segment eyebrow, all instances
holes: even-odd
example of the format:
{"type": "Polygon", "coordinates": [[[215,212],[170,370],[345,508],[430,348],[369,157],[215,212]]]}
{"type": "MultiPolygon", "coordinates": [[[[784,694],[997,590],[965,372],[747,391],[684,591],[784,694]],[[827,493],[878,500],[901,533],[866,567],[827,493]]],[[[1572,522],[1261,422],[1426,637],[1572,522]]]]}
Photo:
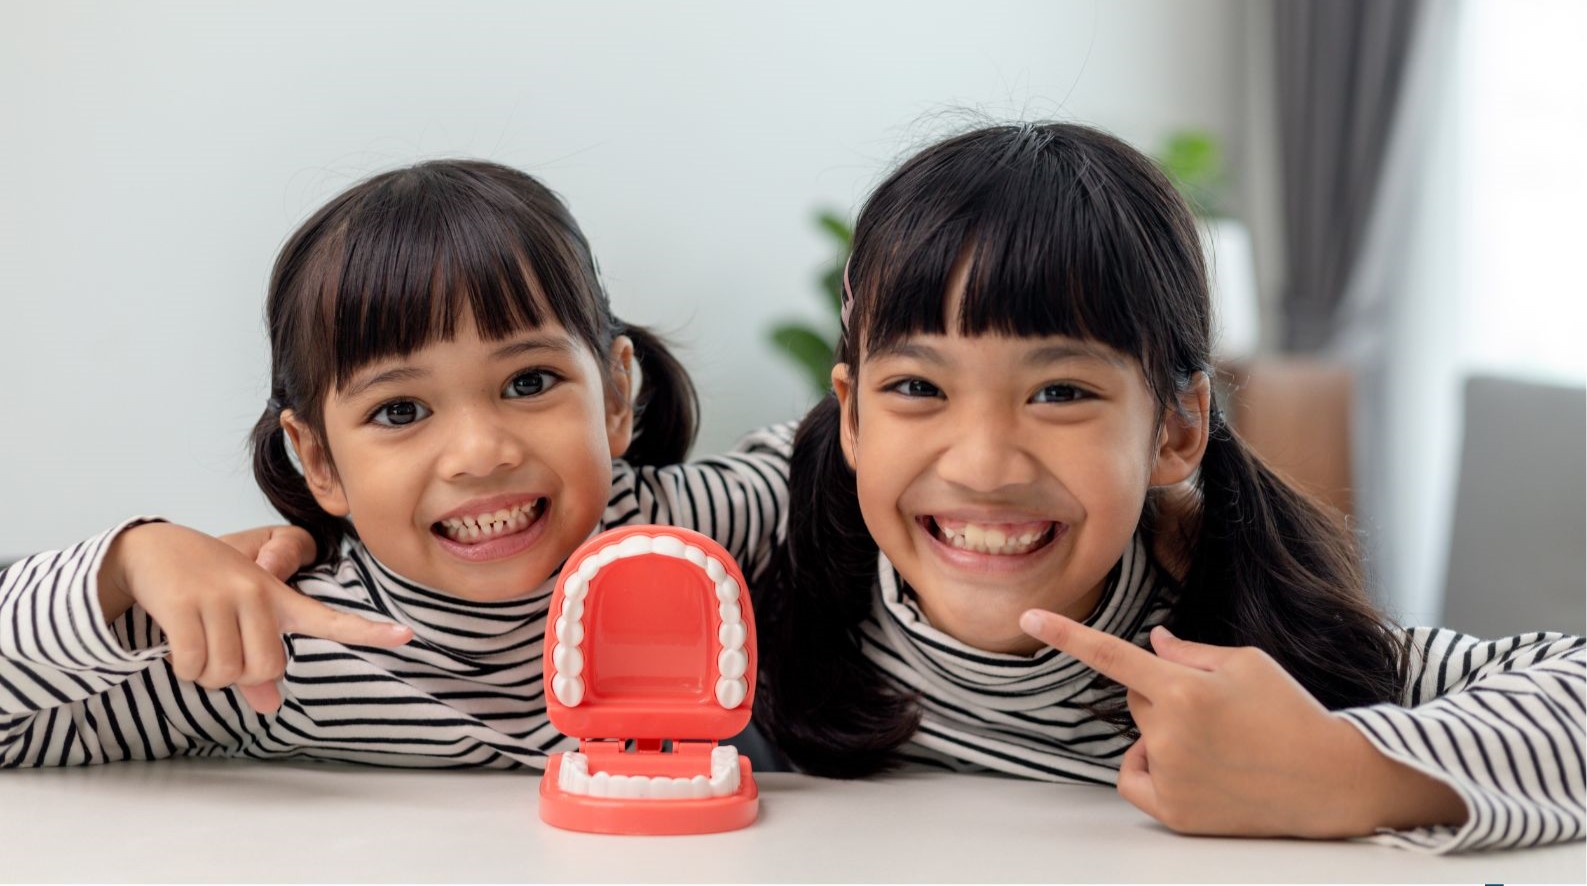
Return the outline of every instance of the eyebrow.
{"type": "MultiPolygon", "coordinates": [[[[532,336],[501,346],[491,353],[489,360],[498,361],[531,353],[547,351],[564,355],[575,353],[574,345],[567,338],[559,336],[532,336]]],[[[427,377],[431,374],[429,370],[413,366],[400,366],[383,371],[367,378],[357,380],[347,386],[339,395],[342,399],[351,399],[374,387],[401,381],[410,381],[427,377]]]]}
{"type": "MultiPolygon", "coordinates": [[[[1029,366],[1041,366],[1073,359],[1092,359],[1118,366],[1124,366],[1126,361],[1121,357],[1088,345],[1076,342],[1044,345],[1025,351],[1023,362],[1029,366]]],[[[938,366],[946,366],[949,361],[934,347],[916,342],[902,341],[879,348],[866,356],[867,361],[889,358],[915,359],[938,366]]]]}

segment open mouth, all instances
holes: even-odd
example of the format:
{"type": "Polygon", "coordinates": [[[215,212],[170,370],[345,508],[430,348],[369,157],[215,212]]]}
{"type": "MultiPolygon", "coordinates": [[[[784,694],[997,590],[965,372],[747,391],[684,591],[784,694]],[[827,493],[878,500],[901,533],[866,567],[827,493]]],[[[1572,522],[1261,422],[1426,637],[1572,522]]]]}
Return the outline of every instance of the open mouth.
{"type": "Polygon", "coordinates": [[[547,503],[546,497],[539,497],[530,502],[483,513],[449,518],[433,523],[430,530],[437,535],[455,543],[466,546],[479,545],[528,530],[544,513],[547,503]]]}
{"type": "Polygon", "coordinates": [[[992,522],[984,523],[929,515],[917,518],[917,522],[936,540],[954,549],[982,555],[1011,557],[1033,553],[1052,543],[1061,525],[1052,521],[992,522]]]}

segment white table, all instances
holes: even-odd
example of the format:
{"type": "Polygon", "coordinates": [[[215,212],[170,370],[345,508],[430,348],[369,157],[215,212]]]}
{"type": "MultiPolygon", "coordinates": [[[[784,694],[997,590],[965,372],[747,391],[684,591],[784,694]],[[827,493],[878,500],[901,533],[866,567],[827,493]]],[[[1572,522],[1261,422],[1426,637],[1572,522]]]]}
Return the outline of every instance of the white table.
{"type": "Polygon", "coordinates": [[[859,782],[836,782],[783,773],[761,775],[761,820],[741,832],[689,837],[618,837],[560,832],[537,817],[538,774],[377,770],[310,765],[178,760],[81,768],[0,771],[0,880],[9,881],[682,881],[1166,881],[1582,882],[1587,866],[1583,843],[1520,851],[1436,857],[1360,843],[1187,838],[1162,829],[1109,790],[957,775],[906,775],[859,782]]]}

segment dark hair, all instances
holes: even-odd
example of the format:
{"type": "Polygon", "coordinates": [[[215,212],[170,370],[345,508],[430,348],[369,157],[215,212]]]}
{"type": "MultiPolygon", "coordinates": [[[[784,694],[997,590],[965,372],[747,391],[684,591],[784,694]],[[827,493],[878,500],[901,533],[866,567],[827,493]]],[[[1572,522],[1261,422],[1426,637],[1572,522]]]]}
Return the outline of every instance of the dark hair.
{"type": "Polygon", "coordinates": [[[349,522],[321,510],[289,456],[280,422],[282,409],[291,409],[323,440],[323,399],[370,362],[411,353],[456,334],[459,318],[470,311],[483,339],[501,339],[552,318],[593,351],[609,386],[608,350],[616,335],[629,335],[643,376],[636,404],[635,437],[625,457],[634,464],[659,465],[682,461],[696,434],[697,397],[685,370],[653,332],[620,322],[612,313],[587,241],[562,201],[536,179],[517,170],[484,161],[436,160],[374,176],[340,193],[299,227],[282,248],[270,280],[266,311],[272,354],[270,400],[251,434],[255,478],[268,499],[288,520],[312,533],[322,560],[355,531],[349,522]]]}
{"type": "MultiPolygon", "coordinates": [[[[988,127],[942,141],[910,158],[875,190],[858,217],[849,271],[855,298],[836,358],[856,371],[862,343],[880,349],[913,334],[947,333],[949,325],[966,335],[1064,336],[1093,340],[1137,358],[1160,409],[1179,408],[1179,395],[1210,369],[1210,311],[1204,263],[1193,218],[1181,197],[1150,160],[1109,134],[1085,126],[1057,124],[988,127]],[[946,316],[950,275],[968,256],[968,275],[957,317],[946,316]]],[[[1179,636],[1200,642],[1262,648],[1330,709],[1399,699],[1404,677],[1400,643],[1366,598],[1354,540],[1342,520],[1287,485],[1246,448],[1213,402],[1209,444],[1198,474],[1201,511],[1188,521],[1182,541],[1190,557],[1167,625],[1179,636]]],[[[853,474],[839,448],[839,404],[830,394],[803,420],[793,450],[787,545],[775,553],[758,602],[763,675],[757,698],[762,723],[794,762],[810,772],[843,777],[864,775],[883,767],[920,721],[916,700],[883,680],[864,657],[858,632],[872,605],[878,549],[862,521],[853,474]]],[[[1132,729],[1121,699],[1095,712],[1132,729]]],[[[1149,500],[1140,527],[1151,539],[1154,502],[1149,500]]]]}

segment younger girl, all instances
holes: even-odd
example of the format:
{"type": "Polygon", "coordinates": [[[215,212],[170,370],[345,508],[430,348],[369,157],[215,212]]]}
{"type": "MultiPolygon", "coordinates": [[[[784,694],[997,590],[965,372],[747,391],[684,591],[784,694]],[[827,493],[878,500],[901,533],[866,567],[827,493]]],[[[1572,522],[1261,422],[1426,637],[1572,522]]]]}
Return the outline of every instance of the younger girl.
{"type": "Polygon", "coordinates": [[[763,725],[796,765],[815,773],[849,778],[904,763],[1109,785],[1173,829],[1194,833],[1351,836],[1398,828],[1391,841],[1443,851],[1577,839],[1583,834],[1583,640],[1543,633],[1489,643],[1437,629],[1397,630],[1368,605],[1348,531],[1262,465],[1227,426],[1209,387],[1209,294],[1195,226],[1182,200],[1148,160],[1116,139],[1083,126],[994,126],[941,142],[907,161],[872,194],[857,222],[833,393],[804,420],[794,444],[788,547],[778,552],[758,600],[763,675],[756,701],[763,725]]]}
{"type": "Polygon", "coordinates": [[[254,432],[255,474],[269,500],[318,541],[318,565],[294,578],[294,593],[222,543],[174,525],[135,519],[66,551],[29,557],[0,575],[0,760],[12,767],[182,755],[317,758],[403,766],[540,766],[543,754],[564,741],[544,715],[541,645],[554,577],[567,555],[597,530],[632,522],[673,522],[713,536],[754,576],[780,519],[786,488],[786,433],[763,432],[736,455],[678,466],[695,433],[693,390],[681,367],[652,335],[613,317],[585,239],[559,199],[528,175],[484,162],[439,161],[380,175],[349,189],[312,216],[284,245],[271,279],[267,310],[272,351],[271,398],[254,432]],[[233,683],[248,686],[261,712],[247,709],[233,683]]]}

